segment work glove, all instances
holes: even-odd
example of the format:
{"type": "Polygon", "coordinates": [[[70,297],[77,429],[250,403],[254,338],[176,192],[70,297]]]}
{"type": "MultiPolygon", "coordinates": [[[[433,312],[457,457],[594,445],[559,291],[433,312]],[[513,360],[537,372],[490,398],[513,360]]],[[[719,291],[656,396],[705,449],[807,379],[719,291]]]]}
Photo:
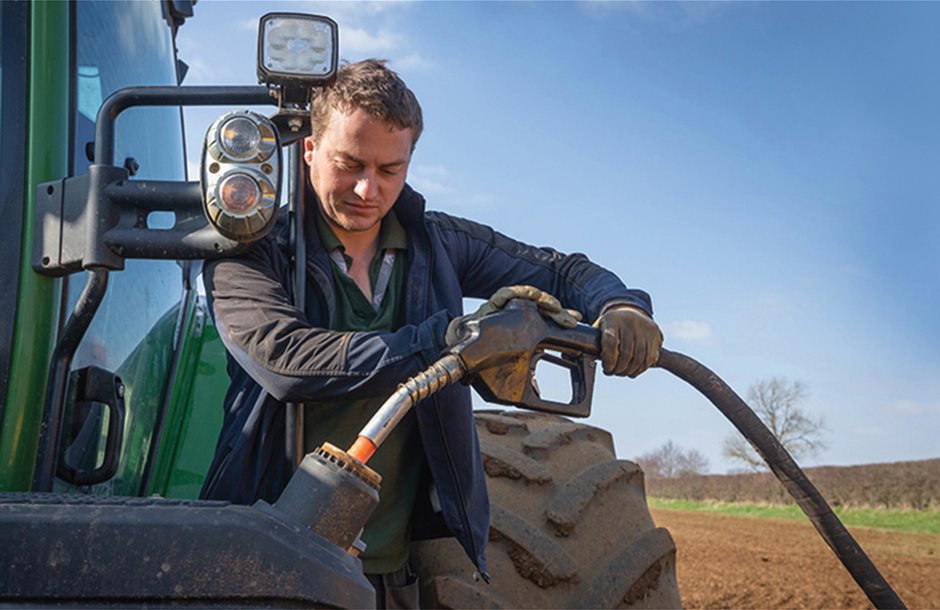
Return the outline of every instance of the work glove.
{"type": "Polygon", "coordinates": [[[663,341],[663,336],[658,326],[644,311],[631,306],[621,305],[612,307],[600,316],[593,326],[601,331],[601,359],[604,373],[608,375],[626,376],[634,378],[656,363],[659,357],[659,351],[663,341]]]}
{"type": "Polygon", "coordinates": [[[485,302],[473,313],[458,317],[451,321],[446,331],[445,342],[447,346],[453,346],[463,340],[461,329],[466,322],[480,318],[500,310],[512,299],[517,298],[527,299],[536,302],[540,313],[545,317],[566,328],[574,328],[583,316],[576,310],[563,308],[558,300],[548,293],[531,286],[520,285],[500,288],[490,299],[485,302]]]}

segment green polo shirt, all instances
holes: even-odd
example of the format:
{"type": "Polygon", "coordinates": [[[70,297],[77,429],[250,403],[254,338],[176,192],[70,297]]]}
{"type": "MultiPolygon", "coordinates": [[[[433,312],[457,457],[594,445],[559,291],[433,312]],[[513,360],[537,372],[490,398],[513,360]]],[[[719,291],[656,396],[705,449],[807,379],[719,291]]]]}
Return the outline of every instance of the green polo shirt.
{"type": "MultiPolygon", "coordinates": [[[[365,573],[376,574],[392,572],[400,568],[407,558],[412,514],[425,462],[414,413],[410,411],[368,462],[382,477],[380,501],[365,527],[362,537],[368,548],[360,555],[365,573]]],[[[335,304],[330,325],[331,329],[341,331],[395,331],[405,323],[403,296],[405,284],[407,240],[406,235],[394,212],[390,211],[382,222],[377,253],[370,265],[370,279],[374,293],[386,251],[393,249],[396,254],[384,297],[376,310],[356,284],[335,261],[330,260],[335,304]]],[[[304,447],[309,451],[326,441],[343,448],[351,445],[362,428],[388,396],[359,400],[339,400],[305,403],[304,447]]],[[[318,233],[324,248],[331,253],[338,249],[345,260],[347,268],[351,263],[341,243],[325,220],[317,212],[316,217],[318,233]]]]}

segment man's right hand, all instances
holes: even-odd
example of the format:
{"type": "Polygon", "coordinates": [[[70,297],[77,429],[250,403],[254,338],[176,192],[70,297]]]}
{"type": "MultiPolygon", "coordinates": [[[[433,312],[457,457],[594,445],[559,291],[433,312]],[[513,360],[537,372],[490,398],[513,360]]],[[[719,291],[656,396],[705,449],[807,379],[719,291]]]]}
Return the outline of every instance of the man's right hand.
{"type": "Polygon", "coordinates": [[[500,288],[490,299],[483,303],[477,311],[454,319],[449,323],[445,336],[445,342],[447,346],[455,345],[465,338],[461,332],[465,323],[471,320],[477,319],[500,310],[512,299],[521,298],[534,301],[538,306],[540,313],[545,317],[566,328],[573,328],[580,322],[582,315],[574,309],[564,309],[558,299],[548,293],[531,286],[523,285],[500,288]]]}

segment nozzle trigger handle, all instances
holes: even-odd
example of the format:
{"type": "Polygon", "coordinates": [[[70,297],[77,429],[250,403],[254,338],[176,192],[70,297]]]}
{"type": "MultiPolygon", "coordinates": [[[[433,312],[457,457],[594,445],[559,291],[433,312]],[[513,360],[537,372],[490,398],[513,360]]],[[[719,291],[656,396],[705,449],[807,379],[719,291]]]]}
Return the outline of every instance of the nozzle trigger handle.
{"type": "Polygon", "coordinates": [[[530,361],[528,379],[523,392],[522,400],[518,406],[529,409],[572,417],[588,417],[591,412],[596,363],[593,358],[584,354],[569,354],[562,352],[558,355],[541,350],[537,350],[530,361]],[[571,398],[569,403],[543,399],[540,394],[536,378],[536,367],[543,361],[567,370],[570,376],[571,398]]]}

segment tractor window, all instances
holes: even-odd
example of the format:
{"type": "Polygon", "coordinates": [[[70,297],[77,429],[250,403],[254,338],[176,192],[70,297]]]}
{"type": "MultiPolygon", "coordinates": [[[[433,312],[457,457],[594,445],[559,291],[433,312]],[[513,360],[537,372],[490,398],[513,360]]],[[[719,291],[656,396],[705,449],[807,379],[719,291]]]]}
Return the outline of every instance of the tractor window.
{"type": "MultiPolygon", "coordinates": [[[[164,397],[176,339],[177,314],[183,289],[182,271],[176,261],[128,260],[124,271],[111,273],[107,295],[73,360],[73,368],[96,365],[118,373],[126,385],[127,424],[124,453],[117,477],[97,493],[136,494],[142,460],[146,455],[153,423],[164,397]]],[[[103,100],[121,87],[176,84],[175,54],[170,30],[163,17],[160,1],[119,2],[85,1],[72,4],[76,28],[72,86],[73,112],[72,176],[86,173],[89,160],[86,151],[92,147],[95,115],[103,100]]],[[[185,176],[181,111],[177,107],[132,108],[121,114],[116,125],[115,161],[118,165],[131,156],[140,167],[136,179],[183,180],[185,176]]],[[[84,286],[86,274],[70,276],[67,291],[67,311],[71,312],[84,286]]]]}
{"type": "MultiPolygon", "coordinates": [[[[77,23],[75,81],[75,142],[73,152],[73,175],[85,173],[89,163],[85,150],[93,140],[95,115],[103,99],[120,88],[141,85],[173,85],[176,79],[172,40],[158,2],[86,2],[76,3],[77,23]]],[[[128,261],[126,270],[112,275],[108,294],[76,359],[79,366],[94,364],[115,370],[123,363],[161,316],[178,302],[182,286],[180,267],[173,261],[128,261]]],[[[179,108],[133,108],[124,112],[117,121],[116,164],[131,156],[139,163],[138,179],[180,180],[185,177],[181,117],[179,108]]],[[[69,307],[73,306],[84,285],[84,276],[74,276],[69,283],[69,307]]]]}

